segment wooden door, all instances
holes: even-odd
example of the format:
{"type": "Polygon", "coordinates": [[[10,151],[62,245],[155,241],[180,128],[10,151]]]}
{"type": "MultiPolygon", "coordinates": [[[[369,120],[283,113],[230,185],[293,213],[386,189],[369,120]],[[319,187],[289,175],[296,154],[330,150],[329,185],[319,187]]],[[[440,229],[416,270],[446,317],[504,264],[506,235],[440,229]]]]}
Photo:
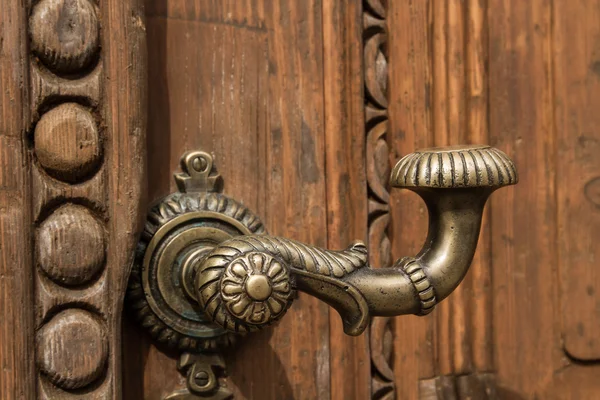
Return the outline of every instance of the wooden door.
{"type": "Polygon", "coordinates": [[[199,149],[212,153],[225,183],[224,191],[258,213],[270,233],[330,248],[342,248],[357,238],[368,242],[372,265],[386,267],[397,257],[417,252],[425,238],[427,218],[423,203],[412,193],[388,189],[390,164],[416,148],[475,142],[491,143],[513,157],[520,172],[520,184],[495,194],[486,210],[478,251],[468,276],[456,292],[427,317],[375,318],[368,333],[358,337],[345,336],[337,313],[303,293],[279,325],[248,337],[226,356],[228,386],[238,399],[591,399],[600,398],[600,275],[596,270],[600,257],[600,134],[597,129],[600,80],[600,3],[596,0],[395,0],[145,0],[41,0],[3,3],[0,9],[0,399],[90,398],[159,399],[186,385],[176,367],[178,355],[157,347],[122,307],[127,279],[147,204],[175,190],[172,178],[182,152],[199,149]]]}
{"type": "MultiPolygon", "coordinates": [[[[270,233],[326,247],[341,248],[355,239],[367,239],[367,202],[364,119],[361,34],[361,2],[281,1],[218,1],[148,1],[146,5],[149,64],[148,156],[149,198],[154,200],[176,189],[171,174],[179,167],[179,158],[185,151],[198,149],[212,153],[224,183],[224,192],[241,202],[259,215],[270,233]]],[[[300,296],[290,315],[274,328],[252,336],[226,358],[230,386],[237,398],[266,399],[369,398],[370,368],[367,336],[352,338],[344,335],[338,315],[330,312],[328,306],[308,296],[300,296]]],[[[183,378],[176,370],[177,355],[158,350],[138,329],[127,330],[126,399],[144,394],[144,398],[157,399],[184,385],[183,378]]]]}

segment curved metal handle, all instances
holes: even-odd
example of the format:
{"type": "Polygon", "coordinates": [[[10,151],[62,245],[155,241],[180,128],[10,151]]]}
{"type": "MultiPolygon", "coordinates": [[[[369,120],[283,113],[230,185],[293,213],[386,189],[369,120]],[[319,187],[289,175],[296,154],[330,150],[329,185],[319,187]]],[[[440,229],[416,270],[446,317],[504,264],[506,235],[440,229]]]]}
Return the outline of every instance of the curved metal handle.
{"type": "Polygon", "coordinates": [[[242,235],[222,242],[199,262],[195,280],[196,296],[207,317],[228,331],[241,332],[255,331],[274,322],[282,316],[291,304],[293,289],[308,293],[324,301],[336,309],[342,317],[345,333],[358,336],[367,326],[371,316],[389,316],[405,314],[425,315],[432,311],[436,303],[447,297],[463,279],[473,259],[478,239],[485,202],[493,191],[503,186],[516,184],[518,180],[515,165],[503,152],[488,146],[463,146],[457,147],[425,149],[408,155],[399,161],[392,170],[390,186],[413,190],[422,197],[429,211],[429,231],[424,246],[416,256],[399,259],[391,268],[373,269],[368,266],[368,255],[365,245],[359,242],[342,251],[325,250],[288,239],[261,235],[242,235]]]}

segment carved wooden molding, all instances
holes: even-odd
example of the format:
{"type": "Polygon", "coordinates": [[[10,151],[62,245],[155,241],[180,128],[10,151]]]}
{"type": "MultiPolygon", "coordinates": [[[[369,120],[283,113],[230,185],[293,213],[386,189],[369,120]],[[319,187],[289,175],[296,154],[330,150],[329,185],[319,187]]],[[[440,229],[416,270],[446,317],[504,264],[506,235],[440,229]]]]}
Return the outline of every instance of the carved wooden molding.
{"type": "MultiPolygon", "coordinates": [[[[23,103],[26,119],[23,140],[29,148],[25,178],[31,191],[22,207],[30,208],[31,226],[24,219],[21,223],[30,230],[31,240],[21,251],[32,251],[33,304],[23,304],[24,312],[34,313],[33,348],[37,389],[29,388],[26,397],[49,398],[121,398],[121,357],[120,326],[122,301],[140,227],[139,211],[145,190],[145,31],[143,10],[139,1],[106,0],[100,3],[90,0],[40,0],[31,5],[26,23],[30,41],[28,63],[20,73],[28,77],[23,103]]],[[[8,169],[18,165],[3,165],[8,169]]]]}
{"type": "MultiPolygon", "coordinates": [[[[366,160],[368,191],[368,237],[370,260],[371,265],[387,267],[392,261],[388,231],[390,221],[389,206],[388,178],[390,173],[389,146],[387,141],[388,121],[387,88],[388,79],[387,68],[387,31],[386,20],[387,2],[383,0],[363,0],[363,59],[365,95],[366,160]]],[[[370,334],[370,348],[372,371],[371,393],[373,399],[395,399],[394,375],[391,364],[393,345],[392,318],[376,318],[372,324],[370,334]]]]}

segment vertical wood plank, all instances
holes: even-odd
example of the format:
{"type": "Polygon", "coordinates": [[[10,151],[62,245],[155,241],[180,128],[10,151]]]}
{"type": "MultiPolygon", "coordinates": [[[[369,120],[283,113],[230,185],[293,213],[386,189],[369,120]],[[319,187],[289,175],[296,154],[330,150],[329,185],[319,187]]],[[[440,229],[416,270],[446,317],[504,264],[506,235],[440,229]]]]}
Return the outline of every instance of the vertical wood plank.
{"type": "MultiPolygon", "coordinates": [[[[433,77],[434,99],[433,107],[436,118],[433,122],[434,132],[434,141],[436,146],[446,146],[466,143],[465,108],[465,31],[464,20],[466,8],[463,1],[437,1],[434,6],[433,19],[434,41],[432,59],[434,71],[433,77]]],[[[470,372],[470,347],[468,342],[469,328],[469,294],[470,280],[468,276],[448,299],[438,305],[436,315],[436,355],[440,375],[462,374],[470,372]]]]}
{"type": "MultiPolygon", "coordinates": [[[[434,51],[435,64],[440,63],[445,69],[446,78],[435,74],[433,84],[437,94],[442,90],[440,86],[447,84],[447,97],[437,98],[434,106],[439,107],[439,103],[447,108],[447,132],[436,125],[435,136],[436,145],[445,146],[476,142],[479,137],[485,136],[486,132],[470,132],[466,123],[470,117],[467,105],[469,93],[468,80],[472,72],[468,67],[468,57],[471,52],[469,45],[477,45],[469,35],[468,24],[471,10],[468,3],[461,1],[449,1],[447,5],[446,15],[434,15],[434,26],[441,26],[440,30],[446,29],[445,40],[438,47],[446,46],[446,50],[439,49],[441,56],[445,55],[446,59],[438,57],[438,51],[434,51]]],[[[465,375],[474,372],[472,364],[473,292],[473,268],[459,287],[454,291],[445,304],[441,303],[438,314],[438,355],[440,374],[465,375]]]]}
{"type": "MultiPolygon", "coordinates": [[[[325,183],[327,199],[327,247],[331,249],[344,248],[355,240],[365,240],[367,223],[367,196],[365,170],[365,143],[362,95],[362,60],[361,48],[355,44],[361,41],[362,27],[362,8],[359,0],[345,2],[323,2],[323,39],[325,130],[325,183]]],[[[370,392],[370,367],[368,353],[368,335],[350,337],[344,334],[340,316],[330,309],[330,355],[331,399],[369,398],[370,392]],[[356,377],[348,381],[348,376],[356,377]]]]}
{"type": "Polygon", "coordinates": [[[34,376],[33,342],[33,289],[30,241],[31,228],[29,172],[29,157],[27,150],[26,138],[28,115],[27,28],[26,18],[27,9],[17,2],[5,2],[0,9],[0,104],[0,318],[3,322],[0,328],[0,398],[34,398],[36,391],[34,376]]]}
{"type": "MultiPolygon", "coordinates": [[[[318,0],[295,2],[283,0],[273,3],[269,21],[271,28],[269,39],[269,50],[271,63],[277,70],[272,70],[269,82],[270,94],[270,132],[267,144],[267,171],[279,170],[267,182],[267,191],[271,196],[265,220],[270,232],[320,246],[327,246],[327,227],[325,179],[325,115],[323,95],[324,82],[323,59],[323,37],[322,2],[318,0]]],[[[292,389],[292,398],[307,399],[327,399],[331,397],[329,338],[329,309],[325,304],[305,294],[300,294],[288,316],[282,320],[272,337],[271,343],[281,359],[292,389]]],[[[283,397],[276,386],[272,386],[271,398],[283,397]]]]}
{"type": "Polygon", "coordinates": [[[600,13],[600,2],[579,1],[563,2],[554,2],[554,61],[557,149],[557,177],[559,265],[560,271],[559,280],[561,293],[562,333],[565,352],[574,359],[584,361],[600,360],[600,311],[600,273],[597,268],[600,260],[600,248],[598,244],[600,232],[600,133],[597,129],[600,119],[597,111],[600,100],[600,28],[597,23],[600,13]]]}
{"type": "MultiPolygon", "coordinates": [[[[327,246],[327,200],[325,186],[325,125],[323,51],[323,4],[319,1],[303,2],[271,1],[218,2],[206,0],[190,1],[148,2],[150,50],[150,117],[149,140],[150,192],[153,200],[172,191],[171,174],[178,166],[179,157],[185,151],[198,148],[214,153],[216,165],[225,182],[224,192],[242,202],[260,215],[270,233],[293,238],[320,246],[327,246]]],[[[274,327],[248,337],[227,355],[228,384],[237,399],[326,398],[331,397],[329,338],[329,311],[326,305],[302,293],[287,316],[274,327]]],[[[144,362],[143,384],[131,384],[144,390],[144,398],[157,400],[182,383],[175,368],[176,354],[165,354],[151,345],[137,343],[138,349],[133,362],[144,362]]]]}
{"type": "MultiPolygon", "coordinates": [[[[186,151],[200,149],[214,154],[216,165],[225,182],[224,191],[264,217],[269,207],[270,194],[265,193],[266,137],[268,133],[267,117],[269,108],[269,56],[266,30],[259,26],[211,23],[195,20],[195,13],[185,15],[165,16],[156,15],[149,18],[148,40],[152,45],[149,51],[150,100],[148,149],[149,155],[150,196],[154,200],[176,190],[171,174],[178,169],[180,156],[186,151]]],[[[283,393],[290,393],[290,388],[281,361],[268,342],[272,333],[268,331],[251,336],[227,358],[229,383],[237,398],[267,398],[273,386],[260,384],[266,371],[273,371],[275,386],[283,393]],[[244,359],[261,361],[261,368],[249,368],[244,359]]],[[[144,359],[145,371],[135,378],[144,382],[130,385],[125,389],[134,396],[138,388],[142,388],[146,399],[161,398],[185,384],[176,368],[177,354],[155,346],[146,340],[140,343],[139,336],[146,337],[144,332],[139,330],[128,335],[137,349],[130,363],[137,366],[144,359]]],[[[176,2],[170,2],[170,12],[178,9],[176,2]]]]}
{"type": "Polygon", "coordinates": [[[108,229],[109,240],[107,260],[108,269],[107,302],[108,337],[111,349],[108,363],[114,382],[109,393],[110,397],[120,399],[123,393],[121,340],[122,330],[121,323],[125,293],[137,242],[142,226],[147,189],[146,180],[147,73],[146,28],[143,0],[107,0],[102,9],[105,35],[103,39],[105,111],[105,122],[108,135],[106,149],[108,160],[108,207],[110,214],[108,229]]]}
{"type": "MultiPolygon", "coordinates": [[[[415,46],[403,62],[410,64],[423,58],[431,64],[431,76],[426,91],[428,108],[403,110],[405,114],[416,113],[410,118],[432,118],[430,123],[431,131],[421,133],[426,141],[421,146],[444,146],[465,143],[488,143],[487,72],[488,54],[486,18],[487,3],[479,1],[434,1],[426,8],[428,25],[419,26],[428,46],[415,46]]],[[[407,398],[425,398],[432,395],[430,388],[436,388],[437,396],[455,396],[459,398],[471,396],[488,396],[493,390],[493,380],[487,372],[493,370],[492,351],[492,295],[489,289],[491,279],[489,249],[489,216],[483,223],[480,245],[475,257],[471,270],[463,282],[448,299],[441,303],[426,325],[435,352],[430,357],[428,373],[415,377],[419,380],[418,390],[411,392],[407,398]]],[[[405,380],[411,366],[407,365],[400,367],[396,365],[396,383],[400,381],[400,375],[405,380]]],[[[390,36],[401,27],[390,25],[390,36]]],[[[396,122],[393,118],[403,118],[394,113],[391,124],[396,122]]],[[[395,75],[398,66],[394,65],[391,74],[395,75]]],[[[404,92],[414,96],[414,90],[404,92]]],[[[392,46],[391,53],[396,50],[398,46],[392,46]]],[[[415,140],[409,137],[408,143],[415,140]]],[[[421,245],[417,242],[414,249],[421,245]]],[[[404,331],[401,337],[406,338],[404,331]]]]}
{"type": "MultiPolygon", "coordinates": [[[[429,53],[431,42],[429,31],[433,3],[429,1],[417,2],[389,2],[388,26],[389,72],[389,132],[390,156],[393,162],[418,148],[431,147],[433,143],[432,128],[432,68],[429,53]]],[[[418,399],[418,381],[422,378],[429,378],[435,375],[433,340],[433,315],[425,317],[406,316],[396,322],[394,332],[394,368],[396,379],[397,393],[405,399],[418,399]]],[[[391,221],[390,232],[393,259],[409,254],[417,254],[425,239],[427,226],[427,212],[421,200],[413,193],[401,190],[392,190],[390,194],[391,221]]]]}
{"type": "Polygon", "coordinates": [[[553,132],[551,41],[551,13],[549,1],[530,2],[490,0],[488,9],[490,70],[489,101],[491,144],[510,154],[519,169],[520,181],[518,185],[491,199],[491,225],[493,273],[495,343],[494,353],[500,385],[507,396],[521,395],[530,398],[539,393],[544,383],[552,380],[557,322],[554,309],[557,305],[554,281],[556,274],[556,245],[555,138],[553,132]]]}
{"type": "MultiPolygon", "coordinates": [[[[487,113],[487,37],[484,21],[488,3],[479,1],[451,1],[436,4],[433,11],[433,51],[432,55],[433,69],[433,106],[435,145],[440,146],[488,142],[487,113]]],[[[461,376],[481,373],[492,369],[491,355],[492,351],[491,318],[492,313],[491,294],[489,290],[491,265],[489,255],[489,219],[484,217],[479,245],[470,270],[461,284],[446,301],[440,304],[437,311],[436,339],[439,374],[461,376]]],[[[478,380],[474,376],[456,385],[458,391],[478,380]]],[[[487,217],[489,206],[484,213],[487,217]]]]}
{"type": "MultiPolygon", "coordinates": [[[[467,105],[467,141],[474,143],[489,143],[488,102],[489,85],[488,66],[489,62],[488,23],[488,1],[469,0],[467,5],[468,13],[466,20],[466,39],[467,105]]],[[[472,320],[468,328],[472,333],[472,359],[474,370],[478,372],[488,372],[493,371],[493,294],[491,289],[492,265],[490,252],[491,248],[490,223],[490,204],[484,211],[480,236],[478,247],[471,268],[470,277],[471,293],[469,301],[471,302],[472,320]]]]}

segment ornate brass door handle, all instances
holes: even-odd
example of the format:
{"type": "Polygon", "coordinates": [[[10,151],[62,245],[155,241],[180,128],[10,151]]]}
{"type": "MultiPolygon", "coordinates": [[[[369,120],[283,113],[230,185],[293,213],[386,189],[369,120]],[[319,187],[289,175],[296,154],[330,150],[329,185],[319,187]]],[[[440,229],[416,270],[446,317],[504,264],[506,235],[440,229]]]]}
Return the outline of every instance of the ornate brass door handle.
{"type": "Polygon", "coordinates": [[[175,176],[180,191],[165,198],[150,211],[130,282],[128,301],[142,323],[158,341],[185,351],[213,350],[232,342],[237,335],[258,330],[280,319],[292,303],[296,289],[314,296],[334,307],[342,317],[345,333],[357,336],[365,330],[372,316],[390,316],[406,314],[426,315],[457,287],[467,272],[475,252],[485,203],[492,192],[503,186],[516,184],[518,180],[515,166],[503,152],[488,146],[462,146],[426,149],[407,155],[396,164],[391,173],[390,186],[414,191],[425,201],[429,214],[429,231],[424,246],[417,255],[397,260],[391,268],[379,269],[369,267],[366,246],[358,241],[342,251],[325,250],[289,239],[266,235],[262,223],[252,212],[234,200],[216,192],[220,178],[213,167],[212,156],[203,152],[190,152],[182,157],[182,172],[175,176]]]}

